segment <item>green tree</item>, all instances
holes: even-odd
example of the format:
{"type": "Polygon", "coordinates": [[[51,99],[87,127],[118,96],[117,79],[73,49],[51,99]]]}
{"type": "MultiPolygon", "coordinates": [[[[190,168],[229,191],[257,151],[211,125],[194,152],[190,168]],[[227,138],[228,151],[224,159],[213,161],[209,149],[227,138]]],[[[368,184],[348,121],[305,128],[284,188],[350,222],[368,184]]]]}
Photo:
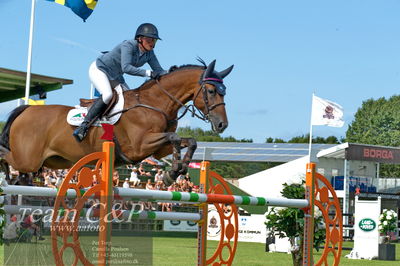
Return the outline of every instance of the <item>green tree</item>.
{"type": "Polygon", "coordinates": [[[177,129],[177,134],[182,137],[190,137],[194,138],[198,141],[213,142],[248,142],[252,143],[254,141],[251,139],[237,139],[232,136],[224,137],[222,137],[217,133],[211,130],[207,130],[205,131],[200,128],[196,128],[192,129],[192,128],[188,126],[186,127],[181,127],[177,129]]]}
{"type": "MultiPolygon", "coordinates": [[[[268,212],[266,216],[267,220],[266,225],[268,230],[281,238],[288,237],[292,248],[291,249],[293,265],[298,266],[302,265],[302,253],[304,242],[304,238],[303,234],[304,230],[304,211],[296,208],[290,208],[272,207],[268,212]]],[[[323,244],[325,239],[325,228],[322,214],[319,210],[314,212],[314,248],[319,249],[319,246],[323,244]]],[[[300,184],[293,184],[289,185],[286,183],[283,184],[283,190],[281,191],[281,195],[286,198],[293,199],[305,199],[305,192],[304,181],[300,184]]]]}
{"type": "Polygon", "coordinates": [[[5,124],[5,122],[0,122],[0,131],[1,133],[5,124]]]}
{"type": "MultiPolygon", "coordinates": [[[[395,95],[387,99],[383,97],[376,100],[372,99],[369,99],[363,102],[361,107],[357,111],[352,122],[350,124],[346,134],[346,141],[354,143],[388,146],[393,146],[395,147],[400,146],[400,96],[395,95]]],[[[387,177],[400,176],[400,166],[396,165],[381,165],[381,169],[380,174],[387,177]]]]}
{"type": "MultiPolygon", "coordinates": [[[[269,137],[266,139],[266,143],[309,143],[309,134],[305,134],[307,135],[296,136],[287,141],[287,142],[282,139],[269,137]]],[[[325,138],[317,136],[312,138],[312,143],[327,144],[337,144],[342,143],[334,136],[330,136],[326,138],[325,138]]]]}
{"type": "Polygon", "coordinates": [[[286,143],[283,139],[279,138],[275,138],[269,137],[266,139],[266,143],[286,143]]]}

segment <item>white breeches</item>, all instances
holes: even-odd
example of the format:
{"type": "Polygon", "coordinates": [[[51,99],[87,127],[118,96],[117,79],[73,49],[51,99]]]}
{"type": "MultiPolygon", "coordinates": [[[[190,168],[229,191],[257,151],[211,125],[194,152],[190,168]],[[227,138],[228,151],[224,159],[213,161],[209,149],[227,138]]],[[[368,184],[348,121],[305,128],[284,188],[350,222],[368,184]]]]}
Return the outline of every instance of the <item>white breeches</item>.
{"type": "Polygon", "coordinates": [[[107,104],[111,101],[112,97],[112,89],[108,78],[106,74],[97,68],[96,63],[97,62],[94,62],[90,65],[89,70],[89,76],[90,80],[94,87],[98,90],[102,97],[103,103],[107,104]]]}

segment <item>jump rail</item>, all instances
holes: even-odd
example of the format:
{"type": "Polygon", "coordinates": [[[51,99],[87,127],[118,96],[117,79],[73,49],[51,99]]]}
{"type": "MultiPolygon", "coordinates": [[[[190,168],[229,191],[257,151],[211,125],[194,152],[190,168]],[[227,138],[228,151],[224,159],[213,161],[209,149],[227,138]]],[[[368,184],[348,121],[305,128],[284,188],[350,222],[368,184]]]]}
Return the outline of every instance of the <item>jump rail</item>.
{"type": "MultiPolygon", "coordinates": [[[[174,192],[138,189],[124,188],[113,188],[114,195],[118,195],[121,197],[128,197],[135,200],[153,200],[168,201],[191,203],[218,203],[242,205],[263,206],[277,206],[299,208],[304,208],[309,206],[308,200],[296,199],[274,198],[255,197],[218,194],[188,193],[190,192],[174,192]]],[[[52,188],[10,185],[2,188],[4,194],[34,196],[57,197],[58,189],[52,188]]],[[[68,198],[76,198],[77,196],[76,191],[72,189],[68,189],[66,196],[68,198]]]]}

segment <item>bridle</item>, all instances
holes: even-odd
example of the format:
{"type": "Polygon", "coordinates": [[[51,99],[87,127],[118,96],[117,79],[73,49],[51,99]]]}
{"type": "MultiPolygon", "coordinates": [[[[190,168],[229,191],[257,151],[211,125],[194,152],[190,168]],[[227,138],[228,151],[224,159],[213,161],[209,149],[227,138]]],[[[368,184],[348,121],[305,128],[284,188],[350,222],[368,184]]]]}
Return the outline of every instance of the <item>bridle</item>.
{"type": "Polygon", "coordinates": [[[209,106],[208,93],[205,86],[208,82],[209,81],[219,82],[223,83],[222,79],[210,78],[203,78],[200,83],[200,87],[199,88],[195,94],[192,100],[193,104],[192,104],[188,106],[192,106],[192,116],[196,116],[195,115],[199,118],[204,121],[209,122],[209,114],[212,110],[221,105],[225,106],[225,102],[218,103],[213,105],[209,106]],[[195,102],[200,92],[201,90],[203,93],[203,99],[205,106],[205,112],[203,112],[195,106],[195,102]],[[200,114],[200,116],[198,116],[195,112],[196,109],[200,114]]]}

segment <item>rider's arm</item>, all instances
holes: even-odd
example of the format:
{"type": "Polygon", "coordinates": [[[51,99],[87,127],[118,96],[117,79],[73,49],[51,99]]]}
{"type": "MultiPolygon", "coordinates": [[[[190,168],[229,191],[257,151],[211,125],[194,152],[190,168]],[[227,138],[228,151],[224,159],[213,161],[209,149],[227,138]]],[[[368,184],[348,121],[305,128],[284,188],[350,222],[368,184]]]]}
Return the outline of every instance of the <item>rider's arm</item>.
{"type": "Polygon", "coordinates": [[[134,47],[130,42],[126,41],[124,41],[121,45],[121,66],[122,70],[124,73],[136,76],[141,76],[146,77],[146,71],[143,69],[138,68],[133,66],[132,63],[132,57],[136,52],[134,47]]]}
{"type": "Polygon", "coordinates": [[[153,51],[151,51],[150,56],[148,63],[153,71],[157,73],[163,74],[167,73],[166,72],[161,66],[156,56],[153,51]]]}

